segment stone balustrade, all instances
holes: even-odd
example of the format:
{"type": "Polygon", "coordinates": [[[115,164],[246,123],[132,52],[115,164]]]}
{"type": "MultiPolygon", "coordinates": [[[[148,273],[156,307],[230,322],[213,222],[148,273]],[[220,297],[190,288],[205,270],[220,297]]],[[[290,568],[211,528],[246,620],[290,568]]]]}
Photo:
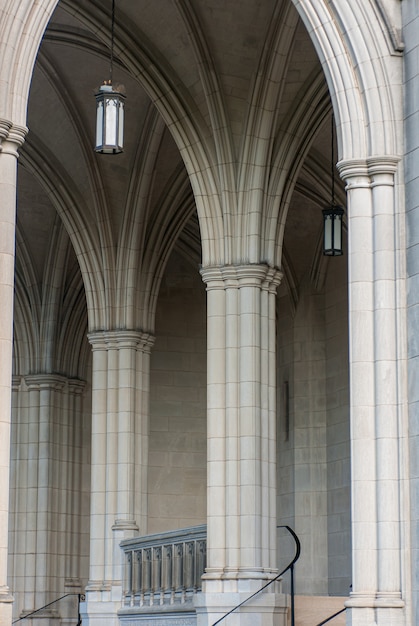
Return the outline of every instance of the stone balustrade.
{"type": "Polygon", "coordinates": [[[206,564],[206,525],[194,527],[140,537],[123,541],[121,547],[125,555],[125,569],[123,607],[146,611],[153,607],[157,608],[182,606],[191,605],[193,597],[201,588],[201,577],[204,572],[206,564]]]}

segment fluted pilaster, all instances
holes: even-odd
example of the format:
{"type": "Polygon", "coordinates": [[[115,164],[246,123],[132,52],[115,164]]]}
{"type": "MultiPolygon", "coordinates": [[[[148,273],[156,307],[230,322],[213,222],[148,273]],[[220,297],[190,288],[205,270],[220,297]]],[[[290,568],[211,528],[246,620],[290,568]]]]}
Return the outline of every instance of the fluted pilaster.
{"type": "Polygon", "coordinates": [[[398,382],[403,368],[403,351],[399,339],[399,326],[404,324],[398,297],[400,279],[398,253],[399,222],[395,180],[398,159],[389,157],[376,157],[363,162],[346,162],[340,164],[341,175],[347,183],[348,209],[350,360],[351,453],[352,473],[353,592],[347,605],[350,609],[352,624],[363,624],[374,616],[377,624],[391,623],[404,624],[401,578],[405,566],[400,501],[404,491],[404,471],[400,456],[403,437],[403,400],[398,382]]]}

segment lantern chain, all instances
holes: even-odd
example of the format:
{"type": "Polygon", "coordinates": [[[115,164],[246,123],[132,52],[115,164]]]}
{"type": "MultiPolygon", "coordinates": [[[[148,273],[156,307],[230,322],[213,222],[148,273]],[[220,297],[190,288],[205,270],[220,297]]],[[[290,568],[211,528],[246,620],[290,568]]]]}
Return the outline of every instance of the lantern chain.
{"type": "Polygon", "coordinates": [[[111,45],[110,66],[110,85],[112,85],[113,79],[113,71],[114,49],[114,37],[115,15],[115,0],[112,0],[112,5],[111,26],[111,45]]]}

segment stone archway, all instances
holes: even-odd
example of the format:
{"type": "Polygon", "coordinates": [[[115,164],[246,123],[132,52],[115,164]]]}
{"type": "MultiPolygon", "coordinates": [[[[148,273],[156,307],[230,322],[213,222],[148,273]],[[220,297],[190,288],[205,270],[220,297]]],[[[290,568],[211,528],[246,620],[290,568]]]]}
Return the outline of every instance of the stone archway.
{"type": "MultiPolygon", "coordinates": [[[[337,121],[341,174],[347,184],[350,241],[351,417],[353,428],[353,487],[354,589],[350,606],[353,612],[353,623],[360,623],[375,610],[378,624],[390,612],[399,623],[404,623],[401,582],[398,570],[404,571],[401,543],[401,512],[393,489],[403,478],[396,460],[400,452],[397,425],[404,399],[399,394],[398,381],[402,372],[404,348],[396,334],[396,309],[404,316],[404,304],[399,297],[401,280],[393,232],[399,237],[398,217],[401,211],[394,189],[399,172],[401,114],[398,89],[391,80],[393,72],[401,76],[400,58],[390,53],[391,37],[387,37],[374,3],[361,3],[294,1],[295,6],[315,46],[328,82],[337,121]],[[360,537],[365,538],[372,553],[358,548],[360,537]],[[394,461],[389,465],[385,460],[389,450],[394,461]],[[387,344],[381,341],[383,335],[392,339],[387,344]],[[358,461],[370,458],[368,465],[358,461]]],[[[260,196],[262,139],[269,141],[275,115],[260,116],[267,125],[264,136],[256,136],[257,125],[249,118],[245,166],[242,170],[242,185],[237,187],[232,145],[223,125],[225,113],[218,98],[221,92],[220,85],[213,81],[210,62],[190,14],[185,9],[184,18],[195,35],[196,55],[201,59],[211,115],[214,122],[214,150],[205,140],[194,108],[186,106],[183,95],[169,88],[163,98],[163,75],[156,78],[145,70],[142,77],[167,123],[172,129],[192,181],[197,201],[204,247],[204,273],[214,292],[228,288],[252,291],[257,283],[259,302],[253,304],[255,316],[267,307],[279,275],[273,270],[282,260],[265,256],[265,249],[253,230],[259,228],[260,213],[252,210],[261,203],[260,196]],[[253,177],[252,186],[245,182],[253,177]]],[[[3,202],[8,214],[3,224],[8,236],[1,257],[7,270],[1,289],[6,321],[1,353],[4,360],[1,378],[3,427],[1,441],[8,442],[10,392],[11,328],[16,155],[25,134],[27,96],[36,53],[49,17],[57,2],[21,3],[17,15],[10,1],[2,13],[2,32],[6,33],[0,73],[1,185],[3,202]]],[[[255,90],[254,104],[276,102],[272,80],[278,67],[271,73],[265,72],[263,89],[255,90]]],[[[0,588],[5,588],[3,607],[8,607],[9,599],[5,576],[7,533],[0,539],[2,551],[0,588]]],[[[276,45],[267,46],[266,59],[272,51],[282,54],[279,37],[276,45]]],[[[6,444],[2,471],[8,476],[8,457],[6,444]]],[[[7,497],[5,493],[0,509],[7,516],[7,497]]],[[[237,314],[235,295],[227,305],[237,314]]],[[[126,60],[131,70],[138,72],[128,54],[126,60]]],[[[284,42],[293,32],[284,30],[284,42]]],[[[270,32],[271,42],[275,42],[275,32],[270,32]]],[[[215,309],[219,294],[213,295],[215,309]]],[[[181,9],[189,8],[186,3],[179,3],[181,9]]]]}

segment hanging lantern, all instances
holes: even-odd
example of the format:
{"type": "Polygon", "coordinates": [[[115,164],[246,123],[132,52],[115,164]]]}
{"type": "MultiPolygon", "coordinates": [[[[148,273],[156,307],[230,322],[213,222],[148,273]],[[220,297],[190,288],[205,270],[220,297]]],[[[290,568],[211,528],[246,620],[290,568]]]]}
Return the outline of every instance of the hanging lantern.
{"type": "Polygon", "coordinates": [[[323,240],[323,254],[327,256],[339,256],[343,254],[342,245],[342,218],[344,214],[344,210],[341,206],[333,205],[323,210],[323,231],[324,235],[323,240]]]}
{"type": "Polygon", "coordinates": [[[120,88],[118,89],[113,87],[113,81],[114,35],[115,13],[115,0],[112,0],[111,39],[110,69],[109,76],[109,80],[105,80],[95,95],[96,99],[96,138],[95,151],[99,153],[108,154],[116,154],[123,152],[124,120],[124,104],[125,96],[120,88]]]}
{"type": "Polygon", "coordinates": [[[331,178],[332,182],[331,197],[331,204],[323,210],[323,254],[327,256],[339,256],[343,254],[342,243],[342,220],[344,213],[343,208],[335,204],[335,173],[334,150],[334,121],[332,114],[331,123],[331,178]]]}
{"type": "Polygon", "coordinates": [[[96,152],[107,154],[116,154],[123,151],[124,115],[124,105],[125,95],[113,88],[112,84],[105,82],[99,89],[95,96],[97,109],[96,116],[96,144],[95,148],[96,152]]]}

